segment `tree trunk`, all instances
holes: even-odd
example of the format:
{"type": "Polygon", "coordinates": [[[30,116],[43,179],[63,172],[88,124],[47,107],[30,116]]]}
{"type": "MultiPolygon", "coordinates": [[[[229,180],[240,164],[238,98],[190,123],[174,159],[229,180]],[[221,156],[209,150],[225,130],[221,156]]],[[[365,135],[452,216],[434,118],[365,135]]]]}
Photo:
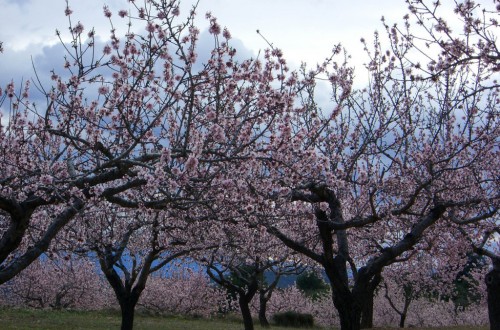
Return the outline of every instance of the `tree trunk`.
{"type": "Polygon", "coordinates": [[[239,301],[240,309],[242,314],[244,325],[244,329],[247,330],[254,330],[254,326],[252,317],[249,305],[250,300],[246,299],[247,298],[243,295],[239,295],[239,301]]]}
{"type": "Polygon", "coordinates": [[[367,299],[363,302],[361,314],[361,321],[360,328],[365,329],[369,328],[373,328],[373,315],[374,303],[374,299],[373,292],[371,295],[367,295],[366,297],[367,299]]]}
{"type": "Polygon", "coordinates": [[[261,327],[267,328],[271,326],[270,325],[266,315],[267,305],[268,300],[266,299],[265,295],[261,293],[259,296],[259,303],[260,301],[259,308],[259,320],[261,327]]]}
{"type": "Polygon", "coordinates": [[[400,317],[399,327],[402,328],[406,327],[405,326],[405,324],[407,313],[406,314],[405,312],[401,314],[400,317]]]}
{"type": "Polygon", "coordinates": [[[128,298],[123,298],[125,299],[119,299],[119,300],[121,311],[122,320],[121,325],[121,330],[132,330],[133,328],[134,316],[136,301],[132,299],[128,298]]]}
{"type": "Polygon", "coordinates": [[[361,307],[361,323],[360,327],[363,329],[369,328],[373,328],[373,321],[374,299],[375,291],[379,285],[382,279],[381,274],[375,275],[357,296],[358,303],[361,307]]]}
{"type": "Polygon", "coordinates": [[[334,259],[332,264],[327,264],[323,265],[325,271],[329,280],[332,293],[332,297],[333,303],[338,312],[340,321],[341,330],[360,330],[361,318],[361,305],[356,302],[355,297],[360,295],[353,294],[350,290],[345,262],[339,255],[334,259]]]}
{"type": "Polygon", "coordinates": [[[500,330],[500,269],[495,268],[486,275],[485,280],[487,287],[488,312],[489,316],[490,326],[490,330],[500,330]]]}
{"type": "Polygon", "coordinates": [[[413,287],[410,285],[403,285],[404,299],[404,305],[402,310],[399,310],[397,307],[390,298],[387,283],[384,283],[385,289],[385,297],[389,303],[391,307],[400,317],[399,326],[400,328],[404,328],[407,315],[409,307],[413,299],[413,287]]]}
{"type": "Polygon", "coordinates": [[[361,314],[360,310],[345,308],[337,308],[339,314],[341,330],[360,330],[361,328],[360,323],[361,325],[361,314]]]}
{"type": "Polygon", "coordinates": [[[133,328],[134,315],[135,307],[143,290],[145,283],[139,288],[132,289],[132,285],[129,283],[122,283],[121,279],[117,272],[109,265],[104,257],[100,256],[99,257],[100,266],[113,290],[120,306],[122,319],[121,330],[132,330],[133,328]]]}
{"type": "Polygon", "coordinates": [[[351,295],[332,294],[333,298],[333,302],[338,312],[340,321],[340,326],[341,330],[360,330],[361,318],[361,309],[355,305],[351,295]]]}
{"type": "Polygon", "coordinates": [[[405,293],[405,298],[403,311],[400,314],[400,321],[399,326],[400,328],[404,328],[405,327],[405,323],[408,312],[409,307],[413,299],[413,293],[410,291],[409,293],[405,293]]]}

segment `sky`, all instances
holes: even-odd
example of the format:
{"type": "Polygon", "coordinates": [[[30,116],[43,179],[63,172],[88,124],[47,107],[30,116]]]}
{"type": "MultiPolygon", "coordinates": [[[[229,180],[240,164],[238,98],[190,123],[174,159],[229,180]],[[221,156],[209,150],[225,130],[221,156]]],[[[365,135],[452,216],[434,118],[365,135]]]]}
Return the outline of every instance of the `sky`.
{"type": "MultiPolygon", "coordinates": [[[[289,66],[295,70],[304,61],[311,69],[329,57],[333,48],[340,43],[351,57],[349,64],[355,68],[354,87],[365,87],[370,76],[363,67],[368,61],[360,39],[364,37],[370,45],[375,31],[384,32],[384,27],[380,18],[385,17],[386,24],[403,23],[403,17],[408,11],[406,0],[190,0],[181,0],[181,17],[185,17],[193,5],[198,2],[196,26],[208,36],[208,23],[204,14],[209,11],[217,18],[220,25],[228,28],[232,36],[231,45],[236,48],[241,58],[254,57],[259,51],[269,47],[266,40],[282,50],[289,66]],[[257,29],[267,39],[256,33],[257,29]]],[[[68,37],[68,19],[65,15],[66,0],[0,0],[0,39],[3,43],[4,52],[0,56],[0,89],[13,80],[18,87],[23,81],[36,79],[35,70],[43,86],[51,86],[50,76],[53,69],[60,75],[64,61],[64,50],[55,33],[56,29],[68,37]]],[[[109,37],[111,28],[109,20],[103,15],[103,6],[107,5],[113,14],[112,21],[120,36],[126,31],[128,20],[117,16],[118,11],[124,9],[136,13],[128,0],[68,0],[73,13],[70,18],[74,24],[80,21],[84,26],[86,32],[93,27],[98,38],[95,43],[102,49],[109,37]]],[[[316,102],[325,106],[330,102],[330,88],[326,82],[317,82],[316,102]]],[[[204,42],[199,41],[198,48],[199,58],[204,58],[203,53],[208,54],[214,45],[206,37],[204,42]]],[[[451,17],[453,0],[443,0],[440,11],[448,21],[451,17]]],[[[140,32],[144,32],[144,24],[135,26],[140,32]]],[[[6,113],[6,104],[0,106],[0,113],[6,113]]],[[[490,0],[478,0],[478,2],[491,5],[490,0]]],[[[39,100],[40,95],[35,95],[32,91],[31,97],[39,100]]],[[[135,0],[139,4],[147,0],[135,0]]]]}
{"type": "MultiPolygon", "coordinates": [[[[267,47],[265,40],[256,33],[257,28],[275,47],[282,49],[289,63],[297,66],[303,61],[313,66],[327,57],[334,46],[339,43],[346,47],[353,58],[353,63],[357,66],[362,66],[364,60],[360,37],[370,38],[375,30],[383,29],[380,19],[384,15],[388,22],[400,22],[407,8],[404,0],[363,0],[351,1],[329,0],[199,0],[198,9],[198,24],[202,30],[208,28],[204,15],[207,11],[211,11],[221,24],[229,29],[234,39],[238,40],[252,55],[267,47]]],[[[58,29],[63,33],[67,31],[68,19],[63,13],[66,6],[65,0],[0,0],[0,41],[3,41],[4,54],[0,54],[0,84],[4,86],[6,81],[32,78],[33,74],[31,60],[33,56],[36,68],[60,67],[63,54],[57,55],[62,50],[54,31],[58,29]]],[[[106,40],[110,29],[109,21],[103,16],[103,4],[107,5],[114,14],[115,28],[124,28],[125,21],[119,19],[116,14],[119,9],[130,9],[130,4],[125,0],[70,0],[69,4],[74,13],[72,18],[74,22],[79,21],[87,28],[94,27],[98,36],[106,40]]],[[[181,0],[181,16],[197,1],[191,0],[181,0]]]]}

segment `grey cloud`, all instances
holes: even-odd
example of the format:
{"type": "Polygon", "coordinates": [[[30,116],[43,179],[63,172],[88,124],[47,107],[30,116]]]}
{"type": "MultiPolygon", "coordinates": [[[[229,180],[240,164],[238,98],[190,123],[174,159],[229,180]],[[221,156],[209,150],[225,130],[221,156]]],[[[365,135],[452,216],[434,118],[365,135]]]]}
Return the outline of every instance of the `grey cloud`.
{"type": "MultiPolygon", "coordinates": [[[[30,80],[42,86],[47,92],[54,83],[51,79],[52,71],[65,78],[69,78],[69,73],[64,69],[65,57],[67,53],[63,45],[59,43],[51,46],[32,45],[28,48],[21,51],[15,51],[11,49],[6,49],[4,53],[0,55],[0,87],[4,88],[10,81],[14,81],[15,85],[18,86],[23,82],[30,80]]],[[[200,33],[200,37],[197,45],[198,59],[195,69],[197,67],[201,68],[202,64],[206,63],[214,46],[213,36],[206,29],[200,33]]],[[[237,60],[241,60],[256,56],[253,51],[246,47],[241,39],[233,38],[228,43],[237,50],[236,56],[237,60]]],[[[31,99],[37,103],[45,101],[42,94],[32,85],[31,92],[31,99]]],[[[100,55],[106,42],[96,38],[95,46],[96,56],[100,55]]],[[[84,61],[88,63],[90,60],[90,52],[84,61]]],[[[67,45],[68,49],[71,49],[70,45],[67,45]]]]}

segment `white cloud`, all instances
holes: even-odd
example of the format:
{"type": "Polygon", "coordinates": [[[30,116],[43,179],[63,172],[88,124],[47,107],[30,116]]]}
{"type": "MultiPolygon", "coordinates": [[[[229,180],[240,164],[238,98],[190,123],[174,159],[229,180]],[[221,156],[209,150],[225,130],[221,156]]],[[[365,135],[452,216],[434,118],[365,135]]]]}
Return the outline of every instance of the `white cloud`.
{"type": "Polygon", "coordinates": [[[292,61],[298,63],[305,61],[312,64],[321,61],[328,56],[332,48],[340,42],[355,55],[363,50],[359,41],[361,37],[370,37],[376,29],[380,30],[382,26],[380,20],[383,15],[390,21],[400,20],[406,11],[406,5],[404,0],[389,0],[371,1],[367,0],[349,1],[305,0],[238,0],[225,0],[205,1],[201,0],[198,12],[202,14],[209,9],[218,18],[221,24],[227,26],[234,35],[243,40],[247,46],[253,49],[267,48],[266,42],[255,32],[258,28],[264,36],[277,47],[283,49],[286,57],[292,61]]]}
{"type": "MultiPolygon", "coordinates": [[[[330,55],[331,49],[340,42],[345,46],[353,57],[353,64],[359,68],[365,61],[360,38],[365,37],[369,40],[374,30],[382,30],[380,19],[383,14],[389,22],[400,21],[406,10],[405,0],[387,0],[373,1],[369,0],[347,1],[317,0],[199,0],[197,24],[202,31],[209,25],[204,16],[208,10],[218,18],[220,24],[229,28],[233,37],[232,43],[249,55],[254,54],[267,47],[266,42],[256,32],[257,28],[275,46],[282,49],[291,66],[298,66],[303,60],[313,66],[330,55]]],[[[0,55],[0,87],[13,76],[17,82],[22,77],[29,78],[33,76],[30,57],[34,56],[38,66],[42,65],[48,69],[56,68],[62,65],[62,55],[56,53],[59,43],[55,30],[59,30],[67,37],[68,17],[64,16],[65,0],[26,0],[20,1],[0,0],[0,40],[4,42],[4,54],[0,55]]],[[[121,32],[125,31],[127,21],[118,17],[117,11],[121,9],[133,9],[132,5],[126,0],[70,0],[70,6],[74,13],[71,18],[74,24],[80,20],[87,30],[94,27],[98,36],[104,39],[109,36],[110,26],[109,21],[104,17],[102,8],[105,3],[112,10],[114,26],[121,32]]],[[[187,14],[195,0],[181,0],[181,17],[187,14]]]]}
{"type": "MultiPolygon", "coordinates": [[[[272,42],[278,47],[283,48],[287,56],[294,61],[306,60],[316,62],[324,58],[336,43],[341,42],[347,46],[358,45],[360,37],[369,35],[376,29],[381,27],[379,20],[382,15],[394,19],[400,19],[405,11],[406,6],[403,0],[383,0],[379,1],[361,0],[355,1],[295,0],[201,0],[198,9],[200,24],[204,24],[204,12],[211,11],[219,20],[220,24],[228,27],[234,36],[243,40],[247,46],[255,50],[267,47],[263,39],[254,32],[258,29],[272,42]]],[[[26,0],[22,1],[0,0],[0,20],[2,27],[0,31],[0,40],[3,40],[6,51],[18,51],[26,49],[33,45],[57,44],[56,29],[66,32],[68,21],[64,14],[65,0],[26,0]]],[[[70,6],[74,12],[73,22],[81,21],[88,28],[94,26],[100,35],[107,36],[110,28],[102,13],[102,5],[107,4],[114,13],[120,9],[128,9],[132,7],[126,0],[92,0],[80,1],[72,0],[70,6]]],[[[184,0],[180,3],[185,14],[194,3],[194,0],[184,0]]]]}

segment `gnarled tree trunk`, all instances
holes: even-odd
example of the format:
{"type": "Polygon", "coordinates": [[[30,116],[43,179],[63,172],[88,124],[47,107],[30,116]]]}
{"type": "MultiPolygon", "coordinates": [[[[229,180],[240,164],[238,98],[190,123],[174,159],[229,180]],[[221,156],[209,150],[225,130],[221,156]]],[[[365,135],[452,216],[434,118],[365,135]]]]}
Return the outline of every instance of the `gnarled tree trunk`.
{"type": "Polygon", "coordinates": [[[363,329],[369,328],[373,328],[373,321],[374,299],[375,291],[380,283],[382,278],[380,274],[378,274],[369,282],[368,287],[364,295],[362,295],[360,303],[362,307],[361,312],[361,323],[360,327],[363,329]]]}
{"type": "MultiPolygon", "coordinates": [[[[333,303],[337,310],[339,315],[341,330],[360,330],[361,314],[361,306],[355,302],[357,302],[354,295],[349,289],[347,277],[341,278],[341,276],[336,276],[335,267],[325,267],[325,270],[329,279],[332,292],[332,297],[333,303]]],[[[338,267],[340,258],[336,257],[334,262],[338,267]]]]}

